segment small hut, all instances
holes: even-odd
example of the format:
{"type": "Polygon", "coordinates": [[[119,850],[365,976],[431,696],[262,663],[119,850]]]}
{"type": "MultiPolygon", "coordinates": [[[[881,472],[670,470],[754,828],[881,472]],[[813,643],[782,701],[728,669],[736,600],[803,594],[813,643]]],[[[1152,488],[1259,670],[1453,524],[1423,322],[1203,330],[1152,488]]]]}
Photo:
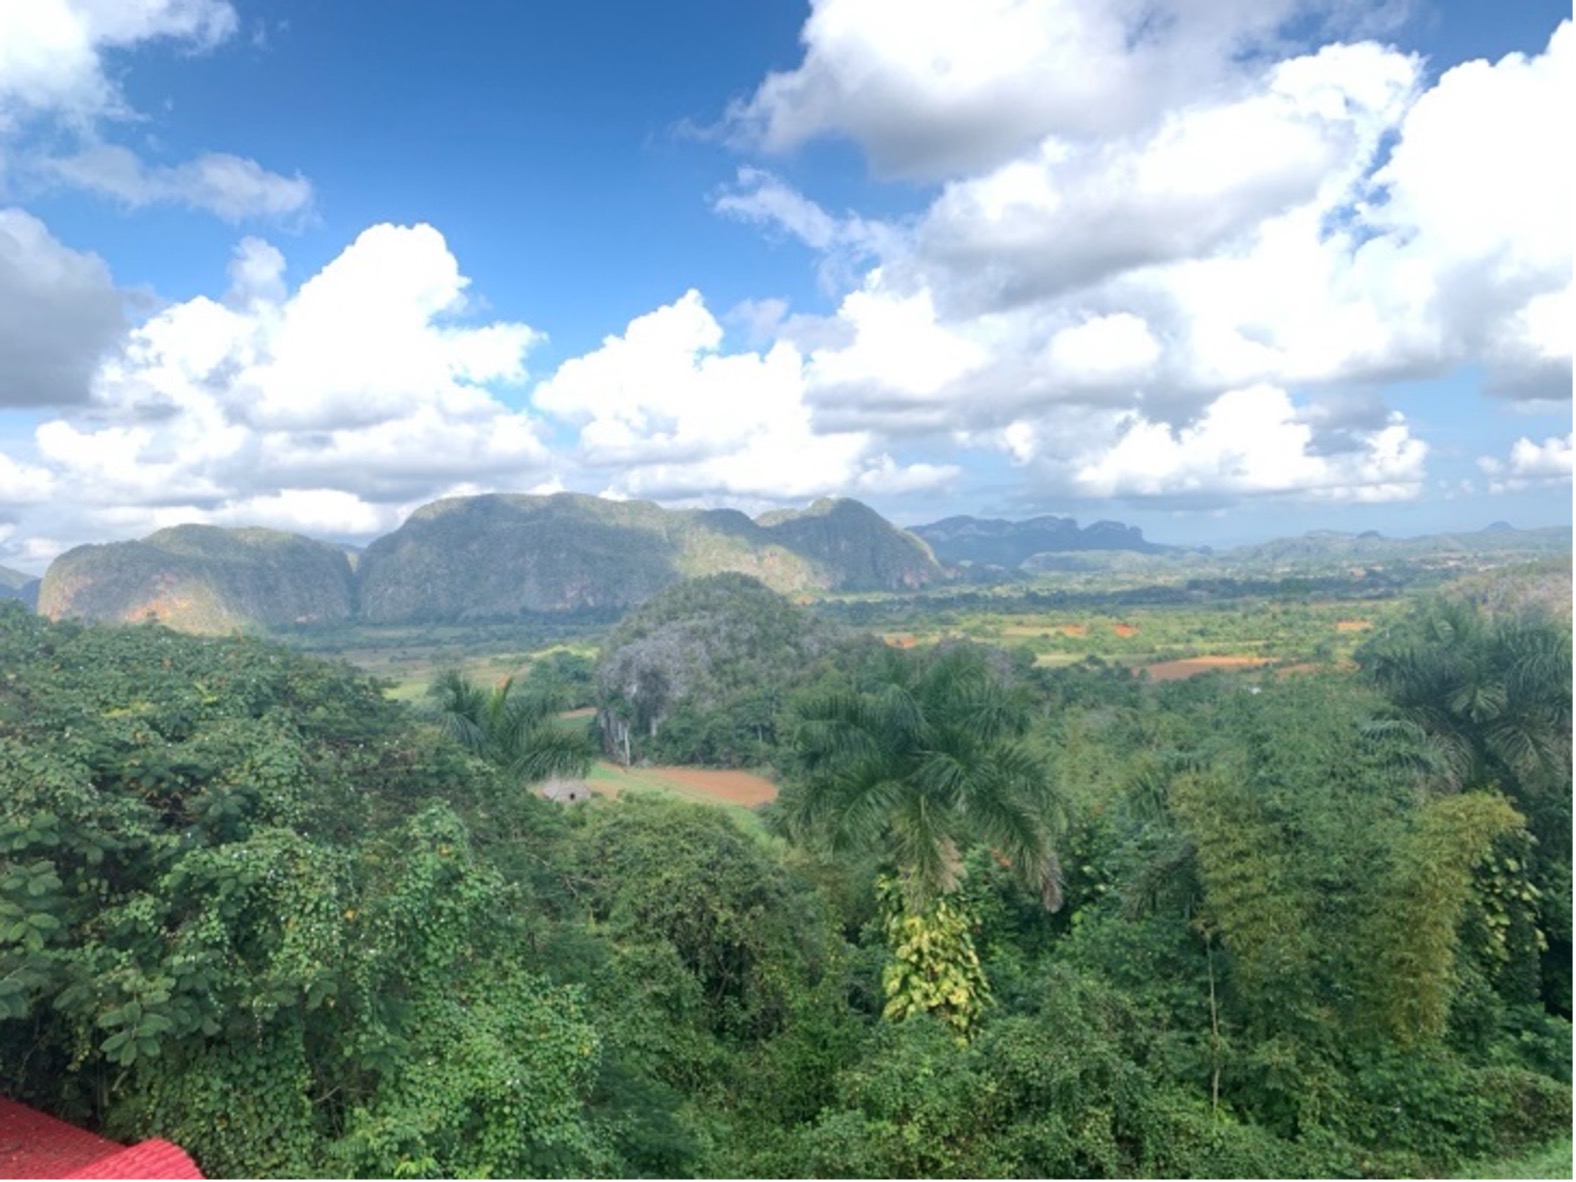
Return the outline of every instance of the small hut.
{"type": "Polygon", "coordinates": [[[541,793],[546,799],[565,804],[583,803],[591,798],[592,793],[586,780],[555,777],[546,781],[541,788],[541,793]]]}

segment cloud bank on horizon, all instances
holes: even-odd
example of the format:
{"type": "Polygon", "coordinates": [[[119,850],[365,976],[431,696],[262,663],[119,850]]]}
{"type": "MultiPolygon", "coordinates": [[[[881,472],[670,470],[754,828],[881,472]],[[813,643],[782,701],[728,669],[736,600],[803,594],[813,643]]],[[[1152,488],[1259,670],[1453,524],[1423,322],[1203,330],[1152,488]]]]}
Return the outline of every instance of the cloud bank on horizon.
{"type": "Polygon", "coordinates": [[[1029,508],[1123,505],[1202,513],[1244,504],[1389,505],[1534,491],[1569,502],[1573,167],[1562,122],[1571,106],[1576,34],[1564,19],[1537,52],[1465,61],[1439,73],[1392,41],[1400,10],[1298,0],[990,0],[916,6],[887,0],[817,0],[801,29],[801,59],[719,110],[695,115],[736,160],[706,199],[719,226],[749,226],[812,257],[824,306],[798,308],[769,292],[721,310],[679,274],[673,297],[538,375],[526,363],[553,329],[550,305],[498,319],[437,225],[370,224],[299,285],[286,282],[288,240],[328,191],[248,157],[215,150],[168,162],[144,147],[159,115],[135,109],[120,80],[153,45],[201,57],[244,35],[242,17],[227,0],[43,1],[0,7],[0,424],[0,560],[35,566],[66,547],[187,521],[267,525],[353,540],[388,530],[420,502],[465,491],[571,489],[681,503],[765,505],[841,493],[895,506],[967,502],[991,471],[997,498],[1029,508]],[[249,226],[231,249],[226,290],[173,301],[137,293],[89,245],[68,243],[25,204],[62,192],[136,218],[152,209],[249,226]],[[1464,376],[1477,405],[1565,431],[1529,432],[1463,456],[1469,475],[1440,479],[1428,430],[1390,392],[1464,376]],[[918,198],[917,210],[842,209],[784,176],[798,153],[851,145],[878,179],[918,198]]]}

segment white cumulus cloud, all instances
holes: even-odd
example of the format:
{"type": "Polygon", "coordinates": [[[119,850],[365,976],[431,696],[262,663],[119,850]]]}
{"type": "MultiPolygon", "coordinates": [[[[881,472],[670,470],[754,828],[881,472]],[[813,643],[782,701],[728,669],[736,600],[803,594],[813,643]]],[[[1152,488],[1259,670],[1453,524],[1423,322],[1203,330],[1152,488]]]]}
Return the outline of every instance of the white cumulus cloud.
{"type": "Polygon", "coordinates": [[[0,506],[19,506],[39,503],[49,499],[55,492],[54,476],[47,468],[16,461],[0,450],[0,506]]]}
{"type": "MultiPolygon", "coordinates": [[[[884,0],[817,0],[802,32],[802,63],[766,79],[728,114],[734,134],[756,147],[781,152],[823,136],[851,138],[877,169],[934,184],[930,204],[917,218],[883,222],[853,210],[837,214],[764,172],[747,170],[716,208],[792,235],[851,273],[836,311],[814,323],[779,306],[756,326],[804,348],[819,430],[868,432],[877,446],[925,441],[999,450],[1044,487],[1090,495],[1288,495],[1374,500],[1419,496],[1427,450],[1412,424],[1388,416],[1382,392],[1393,381],[1479,375],[1482,391],[1538,408],[1570,398],[1571,376],[1573,162],[1559,144],[1576,66],[1576,31],[1561,21],[1542,51],[1462,64],[1432,79],[1425,61],[1374,39],[1317,36],[1322,48],[1299,47],[1287,29],[1335,31],[1358,10],[1344,4],[994,0],[976,5],[902,5],[884,0]],[[1236,452],[1232,424],[1262,431],[1267,461],[1236,452]],[[1236,395],[1260,390],[1255,410],[1236,395]]],[[[1371,7],[1373,34],[1400,10],[1371,7]]]]}
{"type": "Polygon", "coordinates": [[[1489,492],[1494,493],[1518,491],[1535,484],[1554,484],[1571,481],[1573,467],[1572,435],[1550,436],[1540,444],[1525,436],[1513,443],[1507,459],[1491,456],[1480,456],[1477,462],[1479,467],[1489,478],[1489,492]]]}
{"type": "Polygon", "coordinates": [[[1128,416],[1114,445],[1084,461],[1075,472],[1075,484],[1088,495],[1183,498],[1196,495],[1296,493],[1337,500],[1376,501],[1414,498],[1421,493],[1426,445],[1412,437],[1403,418],[1397,414],[1380,430],[1358,434],[1351,450],[1321,454],[1313,448],[1313,428],[1301,418],[1285,391],[1263,386],[1228,392],[1213,401],[1197,421],[1180,429],[1135,414],[1128,416]]]}
{"type": "Polygon", "coordinates": [[[21,0],[0,5],[0,131],[23,111],[52,111],[77,122],[87,122],[103,114],[119,112],[121,101],[118,88],[105,72],[102,52],[164,38],[176,39],[199,48],[212,47],[234,33],[237,26],[236,12],[226,0],[21,0]]]}
{"type": "Polygon", "coordinates": [[[733,104],[727,119],[736,136],[772,151],[785,151],[820,135],[841,135],[855,140],[881,172],[933,177],[988,169],[1052,135],[1066,139],[1091,139],[1121,134],[1152,119],[1155,113],[1232,82],[1235,62],[1273,45],[1278,28],[1295,16],[1340,11],[1342,4],[1267,0],[1249,4],[1226,0],[1103,0],[974,0],[970,3],[908,3],[903,0],[815,0],[801,35],[806,54],[797,68],[768,75],[749,99],[733,104]]]}
{"type": "Polygon", "coordinates": [[[633,321],[622,335],[609,337],[593,352],[566,362],[533,392],[537,409],[579,425],[578,462],[592,469],[613,469],[605,490],[618,495],[666,498],[738,498],[781,502],[861,487],[870,491],[909,489],[950,479],[956,469],[904,467],[873,447],[873,439],[862,431],[818,431],[807,398],[807,363],[795,346],[781,341],[766,352],[722,350],[723,329],[694,290],[677,301],[633,321]]]}
{"type": "Polygon", "coordinates": [[[538,335],[523,323],[465,323],[467,282],[440,234],[429,226],[371,228],[292,294],[283,283],[283,258],[273,246],[255,238],[241,242],[231,268],[232,289],[224,303],[204,297],[169,306],[138,327],[95,377],[93,402],[84,414],[45,421],[34,433],[38,469],[73,489],[77,503],[93,521],[132,533],[171,519],[262,523],[359,537],[391,526],[407,508],[464,484],[512,488],[541,480],[550,462],[535,420],[501,400],[501,391],[525,381],[524,357],[538,335]]]}

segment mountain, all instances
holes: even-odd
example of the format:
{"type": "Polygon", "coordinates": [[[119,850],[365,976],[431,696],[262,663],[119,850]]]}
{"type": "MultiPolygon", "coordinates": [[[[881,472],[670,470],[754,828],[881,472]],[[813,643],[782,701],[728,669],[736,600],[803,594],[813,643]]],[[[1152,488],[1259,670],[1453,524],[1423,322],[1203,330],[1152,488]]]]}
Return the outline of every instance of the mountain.
{"type": "Polygon", "coordinates": [[[1147,542],[1138,528],[1111,521],[1099,521],[1081,530],[1075,519],[1048,515],[1015,522],[1002,519],[982,519],[969,516],[954,516],[926,525],[911,527],[910,532],[928,544],[938,560],[949,565],[968,564],[1016,569],[1035,555],[1084,551],[1128,551],[1150,554],[1170,552],[1176,549],[1147,542]]]}
{"type": "Polygon", "coordinates": [[[0,600],[13,599],[20,600],[31,609],[36,607],[40,579],[36,577],[4,566],[0,566],[0,600]]]}
{"type": "Polygon", "coordinates": [[[1311,531],[1297,538],[1284,538],[1235,548],[1221,556],[1230,562],[1280,566],[1310,563],[1327,563],[1337,559],[1376,563],[1426,557],[1437,562],[1454,557],[1462,560],[1519,555],[1532,558],[1570,553],[1572,530],[1567,526],[1520,530],[1498,521],[1484,529],[1392,539],[1372,530],[1357,534],[1326,530],[1311,531]]]}
{"type": "Polygon", "coordinates": [[[777,592],[914,589],[944,576],[927,547],[859,502],[822,500],[806,511],[777,513],[756,522],[737,510],[668,510],[649,502],[607,500],[565,492],[547,497],[499,494],[439,500],[415,510],[401,527],[360,551],[275,531],[190,525],[164,530],[139,541],[77,547],[54,561],[42,582],[38,610],[53,617],[137,621],[152,615],[181,630],[207,632],[361,620],[370,623],[506,620],[539,613],[623,612],[684,579],[725,572],[750,575],[777,592]]]}
{"type": "Polygon", "coordinates": [[[725,573],[684,582],[660,593],[627,614],[602,644],[596,668],[598,718],[607,750],[626,765],[635,760],[749,766],[771,759],[768,736],[775,732],[778,705],[811,676],[820,657],[862,644],[880,646],[874,637],[859,638],[744,575],[725,573]]]}
{"type": "Polygon", "coordinates": [[[816,562],[835,576],[834,587],[846,590],[890,590],[919,588],[933,582],[942,573],[929,546],[912,532],[899,529],[861,502],[843,498],[822,498],[805,511],[780,510],[762,516],[756,523],[785,547],[816,562]]]}
{"type": "Polygon", "coordinates": [[[257,528],[228,529],[202,525],[183,525],[156,532],[143,540],[77,547],[59,556],[48,568],[38,594],[38,612],[49,617],[136,622],[152,616],[181,631],[219,634],[241,627],[270,627],[349,620],[355,608],[355,579],[348,556],[338,546],[287,533],[257,528]]]}
{"type": "Polygon", "coordinates": [[[608,500],[562,492],[551,496],[497,494],[441,500],[418,509],[399,529],[368,546],[359,563],[361,617],[371,623],[507,619],[529,613],[597,610],[622,612],[683,579],[724,572],[749,574],[777,592],[896,589],[923,586],[943,573],[923,545],[855,501],[819,502],[805,513],[782,513],[755,521],[735,510],[668,510],[649,502],[608,500]]]}

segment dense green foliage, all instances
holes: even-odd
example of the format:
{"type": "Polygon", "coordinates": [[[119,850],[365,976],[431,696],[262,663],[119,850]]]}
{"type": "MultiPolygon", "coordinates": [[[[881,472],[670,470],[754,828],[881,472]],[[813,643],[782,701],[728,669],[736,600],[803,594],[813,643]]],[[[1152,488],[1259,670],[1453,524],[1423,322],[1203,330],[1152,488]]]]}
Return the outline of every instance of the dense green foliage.
{"type": "MultiPolygon", "coordinates": [[[[1526,817],[1529,842],[1508,861],[1517,892],[1529,894],[1542,921],[1534,933],[1542,938],[1542,1000],[1569,1018],[1571,974],[1572,679],[1570,623],[1524,605],[1504,614],[1491,614],[1460,600],[1439,600],[1428,605],[1358,653],[1367,674],[1392,699],[1391,718],[1424,738],[1444,786],[1454,790],[1491,788],[1503,792],[1526,817]]],[[[1500,932],[1501,939],[1526,939],[1531,928],[1523,923],[1521,930],[1500,932]]]]}
{"type": "Polygon", "coordinates": [[[1032,698],[993,667],[982,649],[954,645],[919,656],[890,652],[866,686],[808,692],[796,703],[795,762],[798,775],[780,801],[787,832],[834,855],[854,850],[877,851],[897,876],[879,881],[891,958],[883,975],[886,1017],[937,1016],[966,1038],[991,999],[972,938],[970,914],[957,896],[966,874],[964,859],[970,848],[984,842],[1050,910],[1060,905],[1062,887],[1052,832],[1058,811],[1049,764],[1029,740],[1032,698]]]}
{"type": "Polygon", "coordinates": [[[251,641],[205,644],[151,627],[115,632],[51,625],[11,610],[0,615],[0,777],[5,941],[0,956],[0,1057],[7,1091],[122,1134],[157,1128],[186,1142],[211,1173],[522,1173],[603,1168],[584,1103],[595,1070],[597,1035],[574,991],[551,988],[518,960],[520,888],[479,857],[454,806],[493,792],[487,772],[450,745],[433,747],[362,678],[251,641]]]}
{"type": "MultiPolygon", "coordinates": [[[[1542,1149],[1570,1127],[1570,980],[1550,971],[1547,951],[1569,936],[1569,695],[1547,698],[1571,643],[1565,622],[1428,608],[1373,639],[1363,671],[1146,682],[1112,666],[1037,667],[967,646],[887,655],[858,644],[816,645],[817,625],[759,587],[727,580],[699,583],[648,617],[641,637],[730,638],[683,675],[711,688],[710,719],[733,719],[752,688],[782,691],[758,746],[787,778],[763,825],[745,829],[721,810],[641,796],[566,810],[545,802],[358,674],[249,639],[199,641],[147,625],[116,630],[52,624],[0,605],[0,1091],[113,1135],[175,1137],[211,1174],[373,1176],[1439,1176],[1542,1149]],[[1060,856],[1062,907],[1046,910],[1048,851],[1060,856]]],[[[500,699],[585,673],[570,666],[527,678],[500,699]]]]}

